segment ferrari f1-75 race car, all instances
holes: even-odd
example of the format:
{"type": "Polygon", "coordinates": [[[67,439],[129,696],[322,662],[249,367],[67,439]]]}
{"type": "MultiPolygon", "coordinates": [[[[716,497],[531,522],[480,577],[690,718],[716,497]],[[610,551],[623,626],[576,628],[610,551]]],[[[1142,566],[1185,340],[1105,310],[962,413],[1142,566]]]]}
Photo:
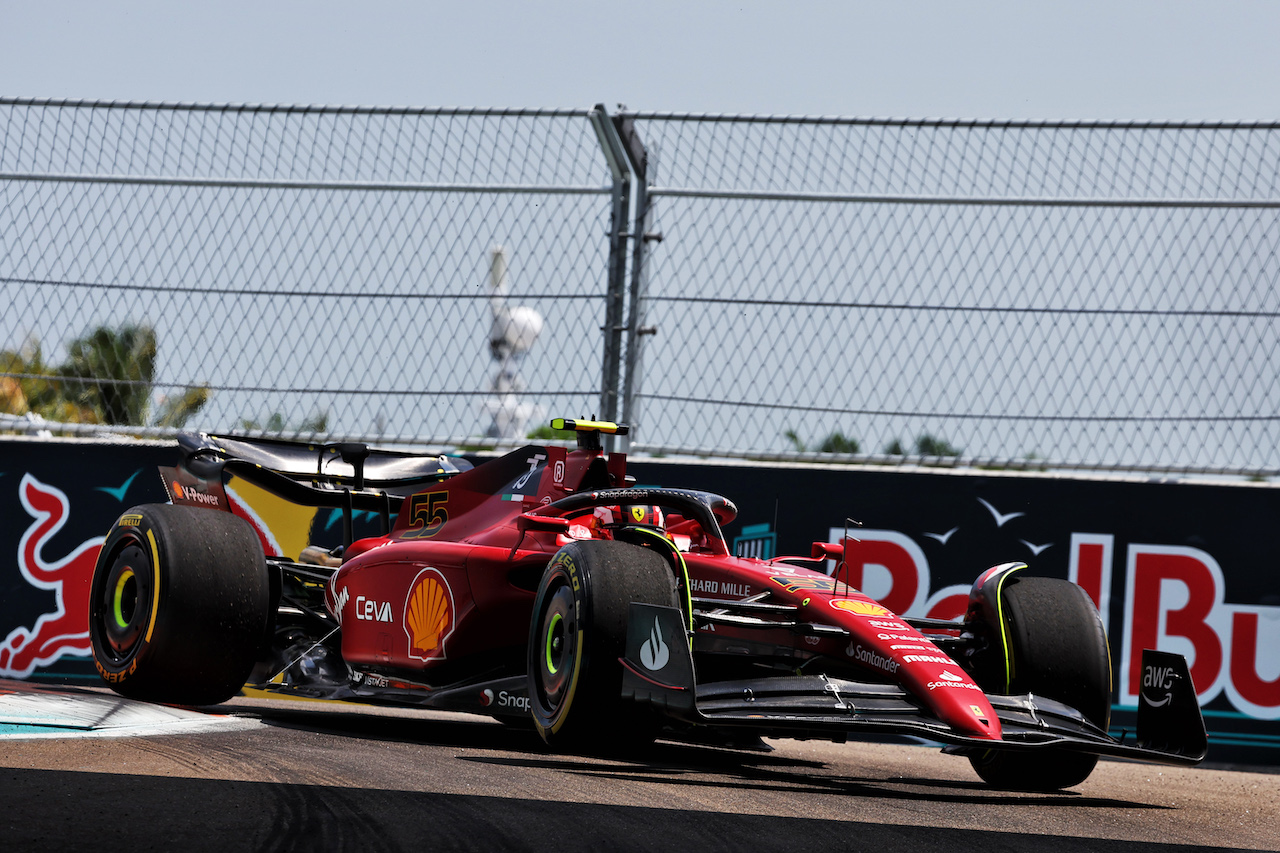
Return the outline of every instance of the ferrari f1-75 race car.
{"type": "Polygon", "coordinates": [[[1053,790],[1083,782],[1101,754],[1188,766],[1204,758],[1207,738],[1186,664],[1182,657],[1147,650],[1136,733],[1109,736],[1111,670],[1107,639],[1092,600],[1074,583],[1030,575],[1021,562],[994,566],[977,577],[962,621],[904,618],[842,581],[842,570],[857,554],[857,539],[815,544],[810,555],[762,560],[731,555],[721,528],[737,514],[732,501],[707,492],[634,486],[623,454],[605,454],[600,435],[626,432],[621,424],[556,419],[552,426],[576,431],[577,447],[528,446],[475,466],[461,459],[392,452],[354,443],[322,444],[183,434],[178,466],[160,469],[172,503],[136,506],[117,519],[101,550],[92,583],[90,628],[97,671],[122,696],[175,704],[206,705],[227,701],[246,684],[284,694],[469,711],[515,722],[529,719],[549,745],[576,750],[611,750],[665,737],[738,744],[762,736],[843,740],[865,734],[915,736],[967,757],[983,780],[1000,787],[1053,790]],[[232,475],[302,506],[336,508],[343,516],[345,545],[329,551],[310,547],[298,560],[264,555],[263,538],[226,486],[232,475]],[[382,534],[353,540],[356,513],[376,513],[382,534]]]}

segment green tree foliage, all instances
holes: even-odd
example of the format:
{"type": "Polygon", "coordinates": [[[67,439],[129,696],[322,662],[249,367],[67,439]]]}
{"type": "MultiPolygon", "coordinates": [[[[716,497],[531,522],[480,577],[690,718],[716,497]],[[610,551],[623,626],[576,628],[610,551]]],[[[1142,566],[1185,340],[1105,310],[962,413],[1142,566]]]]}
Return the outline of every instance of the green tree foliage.
{"type": "Polygon", "coordinates": [[[69,399],[64,392],[65,386],[57,377],[57,368],[46,363],[39,342],[28,342],[19,349],[0,351],[0,412],[16,415],[36,414],[47,420],[65,423],[96,423],[100,420],[91,408],[69,399]]]}
{"type": "Polygon", "coordinates": [[[576,432],[572,430],[556,430],[548,425],[542,425],[527,433],[527,438],[535,440],[564,440],[571,441],[575,439],[576,432]]]}
{"type": "MultiPolygon", "coordinates": [[[[913,453],[920,456],[955,457],[960,455],[961,451],[948,442],[924,432],[916,439],[913,449],[913,453]]],[[[884,453],[888,455],[908,455],[900,439],[895,439],[885,447],[884,453]]]]}
{"type": "Polygon", "coordinates": [[[828,435],[819,446],[818,452],[827,453],[860,453],[860,445],[856,438],[847,437],[842,433],[838,431],[828,435]]]}
{"type": "Polygon", "coordinates": [[[151,410],[157,347],[155,331],[144,325],[127,325],[117,328],[101,326],[69,342],[67,359],[60,365],[48,365],[38,342],[27,343],[20,350],[0,352],[0,411],[19,415],[34,413],[48,420],[63,423],[95,423],[113,425],[151,425],[181,427],[206,404],[209,394],[207,387],[187,388],[179,397],[165,399],[154,414],[151,410]]]}
{"type": "Polygon", "coordinates": [[[68,344],[68,359],[57,371],[60,376],[79,381],[67,383],[68,395],[98,412],[103,423],[114,425],[140,425],[146,422],[156,358],[156,338],[153,330],[145,326],[128,325],[117,329],[100,327],[68,344]]]}
{"type": "MultiPolygon", "coordinates": [[[[814,452],[825,453],[860,453],[860,445],[857,439],[845,436],[841,431],[829,433],[818,446],[814,448],[814,452]]],[[[808,449],[805,442],[801,440],[795,430],[788,429],[784,434],[797,452],[804,452],[808,449]]]]}
{"type": "Polygon", "coordinates": [[[320,412],[294,426],[288,425],[283,414],[276,411],[264,423],[251,419],[241,419],[241,427],[247,431],[258,431],[283,435],[299,436],[324,434],[328,432],[328,412],[320,412]]]}

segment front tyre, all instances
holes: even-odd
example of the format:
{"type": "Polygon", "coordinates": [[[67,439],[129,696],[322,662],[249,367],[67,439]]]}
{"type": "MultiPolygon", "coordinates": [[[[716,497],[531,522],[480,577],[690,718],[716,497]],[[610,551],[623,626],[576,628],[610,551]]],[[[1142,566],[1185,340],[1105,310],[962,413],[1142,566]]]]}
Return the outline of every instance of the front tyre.
{"type": "Polygon", "coordinates": [[[677,606],[674,579],[666,561],[652,550],[617,541],[585,540],[568,544],[558,551],[545,569],[535,601],[530,628],[528,672],[530,704],[536,728],[549,745],[568,750],[598,752],[630,748],[653,740],[659,724],[651,710],[621,698],[622,666],[619,659],[624,656],[629,607],[632,602],[677,606]]]}
{"type": "Polygon", "coordinates": [[[192,507],[151,504],[132,508],[115,523],[100,551],[91,586],[89,625],[95,665],[102,678],[117,692],[129,698],[188,705],[218,704],[234,696],[245,682],[267,634],[271,596],[261,542],[246,522],[226,512],[192,507]]]}
{"type": "MultiPolygon", "coordinates": [[[[1021,576],[1011,579],[1000,594],[1008,656],[1008,684],[987,686],[997,692],[1016,694],[1030,693],[1054,699],[1080,711],[1087,719],[1105,731],[1110,719],[1111,666],[1107,639],[1097,609],[1080,586],[1061,579],[1021,576]]],[[[1044,791],[1057,790],[1080,784],[1091,774],[1099,758],[1095,755],[1063,750],[1025,752],[991,751],[970,757],[971,764],[983,780],[1000,789],[1044,791]]]]}

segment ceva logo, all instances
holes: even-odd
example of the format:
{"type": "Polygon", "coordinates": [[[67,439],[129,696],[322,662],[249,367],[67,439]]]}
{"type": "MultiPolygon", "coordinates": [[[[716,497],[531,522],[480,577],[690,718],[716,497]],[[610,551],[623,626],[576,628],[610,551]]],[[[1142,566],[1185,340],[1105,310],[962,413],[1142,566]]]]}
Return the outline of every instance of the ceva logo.
{"type": "Polygon", "coordinates": [[[91,653],[88,619],[91,580],[98,554],[105,537],[87,539],[68,555],[58,560],[46,561],[43,551],[44,546],[64,525],[69,515],[69,502],[65,493],[26,474],[19,485],[19,497],[26,512],[35,519],[20,540],[17,557],[18,567],[26,581],[38,589],[54,591],[55,610],[40,615],[32,626],[14,628],[0,645],[0,676],[26,679],[37,667],[49,665],[65,655],[87,655],[91,653]]]}

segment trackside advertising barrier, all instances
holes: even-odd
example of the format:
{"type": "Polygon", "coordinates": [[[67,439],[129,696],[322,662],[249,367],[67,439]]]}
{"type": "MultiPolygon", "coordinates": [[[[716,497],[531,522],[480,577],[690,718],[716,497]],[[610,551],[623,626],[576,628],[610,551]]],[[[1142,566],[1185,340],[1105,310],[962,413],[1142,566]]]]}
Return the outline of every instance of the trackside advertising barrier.
{"type": "MultiPolygon", "coordinates": [[[[1210,733],[1210,762],[1280,765],[1280,573],[1270,541],[1280,510],[1280,489],[1266,484],[1201,484],[990,472],[635,460],[628,467],[640,484],[716,491],[735,501],[740,514],[724,531],[736,553],[763,558],[807,554],[812,541],[840,541],[847,533],[860,540],[849,580],[898,613],[948,619],[962,615],[970,584],[983,569],[999,563],[1024,560],[1031,573],[1074,580],[1097,602],[1109,635],[1113,662],[1113,732],[1133,728],[1144,647],[1186,655],[1210,733]]],[[[96,684],[87,631],[88,584],[98,549],[110,524],[130,505],[167,500],[156,467],[175,464],[177,450],[169,443],[110,443],[70,440],[0,439],[0,553],[14,556],[0,562],[0,678],[67,679],[96,684]]],[[[293,556],[307,543],[329,546],[341,541],[341,518],[331,510],[294,507],[233,478],[228,493],[258,529],[268,551],[293,556]]],[[[375,519],[357,517],[356,536],[376,533],[375,519]]]]}

